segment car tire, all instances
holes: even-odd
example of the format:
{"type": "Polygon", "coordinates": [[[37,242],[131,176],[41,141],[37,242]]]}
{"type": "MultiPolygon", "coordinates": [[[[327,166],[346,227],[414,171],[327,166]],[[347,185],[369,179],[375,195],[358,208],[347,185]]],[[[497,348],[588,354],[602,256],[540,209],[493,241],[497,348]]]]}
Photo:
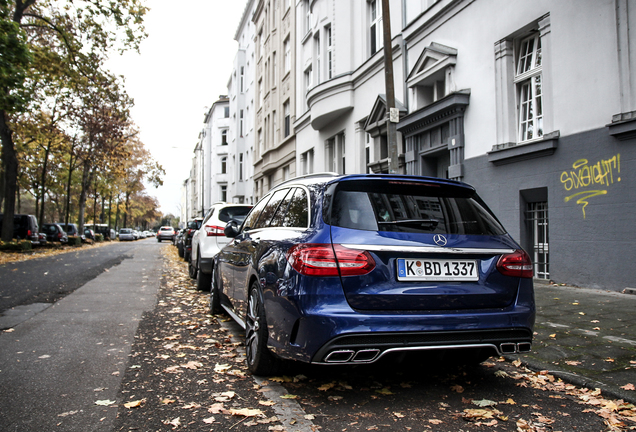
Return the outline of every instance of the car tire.
{"type": "Polygon", "coordinates": [[[197,267],[196,271],[197,271],[196,277],[197,285],[197,289],[201,291],[206,291],[206,292],[211,290],[211,274],[207,274],[201,271],[199,267],[200,260],[200,256],[198,256],[197,261],[197,267]]]}
{"type": "Polygon", "coordinates": [[[182,245],[178,245],[177,247],[178,251],[178,256],[181,258],[185,257],[184,256],[184,249],[182,245]]]}
{"type": "Polygon", "coordinates": [[[245,345],[246,351],[246,360],[249,371],[253,374],[259,376],[269,376],[275,374],[279,371],[281,361],[271,353],[267,347],[268,332],[262,295],[256,281],[251,286],[248,301],[246,317],[245,345]]]}
{"type": "Polygon", "coordinates": [[[189,277],[192,279],[196,279],[197,277],[197,269],[192,260],[188,260],[188,269],[189,277]]]}
{"type": "Polygon", "coordinates": [[[160,242],[161,244],[161,239],[159,238],[157,238],[157,242],[160,242]]]}
{"type": "Polygon", "coordinates": [[[209,304],[209,310],[210,314],[214,315],[222,313],[222,308],[220,302],[220,294],[217,281],[213,269],[212,278],[210,293],[209,304]]]}

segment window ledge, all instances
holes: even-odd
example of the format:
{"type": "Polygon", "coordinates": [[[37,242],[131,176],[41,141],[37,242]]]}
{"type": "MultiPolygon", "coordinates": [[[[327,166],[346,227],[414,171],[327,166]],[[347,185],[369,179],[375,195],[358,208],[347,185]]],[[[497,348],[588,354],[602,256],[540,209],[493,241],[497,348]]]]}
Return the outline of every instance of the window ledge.
{"type": "Polygon", "coordinates": [[[542,139],[522,144],[512,143],[500,144],[493,146],[493,150],[488,153],[488,160],[496,165],[503,165],[551,155],[556,151],[560,134],[559,130],[548,134],[544,135],[542,139]]]}
{"type": "Polygon", "coordinates": [[[635,111],[614,115],[611,123],[606,126],[609,128],[609,134],[622,141],[636,138],[636,111],[635,111]]]}

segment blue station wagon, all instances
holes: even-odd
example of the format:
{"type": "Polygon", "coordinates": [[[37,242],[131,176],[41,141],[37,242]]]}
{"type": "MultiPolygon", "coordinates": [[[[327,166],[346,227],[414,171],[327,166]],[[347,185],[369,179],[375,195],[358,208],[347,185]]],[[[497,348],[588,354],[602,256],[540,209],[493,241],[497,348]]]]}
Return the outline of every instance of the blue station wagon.
{"type": "Polygon", "coordinates": [[[467,360],[482,361],[490,356],[531,351],[535,315],[532,264],[529,257],[507,232],[469,184],[445,179],[397,175],[338,175],[327,173],[296,178],[275,187],[255,205],[241,225],[230,222],[225,229],[225,235],[234,239],[215,257],[210,298],[211,313],[226,312],[246,329],[247,368],[256,375],[267,375],[278,372],[283,359],[316,364],[360,364],[374,362],[389,353],[410,351],[443,350],[467,360]]]}

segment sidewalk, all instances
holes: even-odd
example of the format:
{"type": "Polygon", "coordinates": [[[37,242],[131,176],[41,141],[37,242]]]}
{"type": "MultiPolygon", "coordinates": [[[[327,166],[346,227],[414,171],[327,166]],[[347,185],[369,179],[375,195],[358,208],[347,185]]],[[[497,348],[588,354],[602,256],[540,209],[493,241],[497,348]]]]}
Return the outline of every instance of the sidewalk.
{"type": "Polygon", "coordinates": [[[545,282],[535,280],[535,294],[537,306],[537,317],[535,327],[535,336],[532,352],[518,357],[531,369],[540,370],[548,370],[552,375],[577,385],[601,389],[604,393],[636,404],[636,390],[629,390],[629,383],[636,387],[636,295],[625,294],[601,290],[551,285],[545,282]]]}

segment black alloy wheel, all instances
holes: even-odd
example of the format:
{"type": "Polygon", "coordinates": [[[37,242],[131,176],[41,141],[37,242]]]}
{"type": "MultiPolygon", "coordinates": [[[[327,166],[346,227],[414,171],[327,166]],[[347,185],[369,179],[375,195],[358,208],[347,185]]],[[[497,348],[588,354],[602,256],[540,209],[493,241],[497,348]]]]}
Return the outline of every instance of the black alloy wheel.
{"type": "Polygon", "coordinates": [[[246,319],[246,339],[245,343],[246,351],[246,359],[248,368],[253,375],[268,376],[278,372],[280,364],[280,360],[273,355],[267,348],[267,342],[268,334],[264,308],[262,297],[257,282],[254,282],[251,287],[248,301],[246,319]]]}
{"type": "Polygon", "coordinates": [[[210,291],[211,287],[211,274],[202,272],[200,268],[200,264],[201,260],[200,254],[197,254],[197,266],[196,273],[197,289],[203,291],[210,291]]]}

